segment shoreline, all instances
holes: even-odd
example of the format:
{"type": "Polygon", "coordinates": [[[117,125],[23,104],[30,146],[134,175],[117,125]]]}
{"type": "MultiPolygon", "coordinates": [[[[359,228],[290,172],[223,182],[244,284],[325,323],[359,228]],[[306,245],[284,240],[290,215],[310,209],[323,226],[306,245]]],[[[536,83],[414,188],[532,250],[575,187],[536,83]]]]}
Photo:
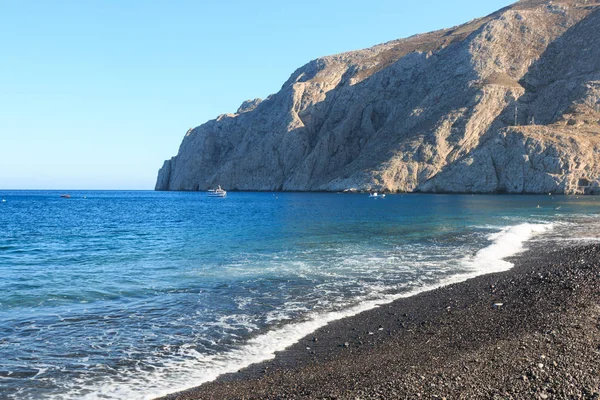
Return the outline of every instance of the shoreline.
{"type": "Polygon", "coordinates": [[[530,244],[530,250],[510,259],[515,265],[510,271],[487,274],[400,299],[340,320],[332,321],[283,351],[276,353],[276,358],[256,364],[193,388],[165,396],[160,399],[291,398],[411,398],[419,396],[444,398],[489,398],[499,394],[507,398],[537,395],[541,398],[559,398],[581,395],[585,398],[600,398],[600,268],[600,244],[561,247],[546,242],[530,244]],[[569,382],[573,376],[581,376],[582,385],[571,387],[569,382]],[[558,363],[566,357],[580,360],[570,364],[558,363]],[[575,350],[565,354],[564,339],[575,350]],[[591,329],[571,329],[573,324],[591,329]],[[551,332],[566,332],[562,336],[551,332]]]}
{"type": "Polygon", "coordinates": [[[537,234],[547,233],[554,230],[555,223],[523,223],[507,226],[487,236],[489,244],[471,255],[464,255],[460,262],[464,268],[463,272],[453,274],[439,281],[396,293],[381,294],[372,298],[366,298],[347,308],[309,315],[305,320],[289,323],[263,333],[251,339],[240,348],[225,354],[226,360],[216,362],[217,368],[199,369],[193,377],[188,377],[188,382],[194,381],[196,385],[181,384],[187,380],[179,379],[177,385],[172,385],[173,381],[166,383],[171,384],[170,388],[154,392],[149,398],[176,393],[217,380],[222,377],[250,367],[255,364],[266,363],[276,358],[277,354],[297,344],[304,338],[333,322],[353,317],[364,312],[368,312],[379,307],[383,307],[399,299],[408,298],[486,274],[505,271],[513,267],[513,264],[503,259],[524,252],[523,245],[537,234]]]}

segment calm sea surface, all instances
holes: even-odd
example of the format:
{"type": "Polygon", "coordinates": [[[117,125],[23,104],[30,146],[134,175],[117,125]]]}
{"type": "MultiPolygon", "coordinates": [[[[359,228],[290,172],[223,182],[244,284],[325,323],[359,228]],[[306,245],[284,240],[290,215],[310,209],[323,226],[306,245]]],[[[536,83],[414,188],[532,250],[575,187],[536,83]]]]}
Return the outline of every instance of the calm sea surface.
{"type": "Polygon", "coordinates": [[[60,191],[0,191],[0,258],[0,398],[21,399],[146,398],[193,386],[269,357],[325,323],[425,289],[483,273],[508,269],[511,265],[501,259],[526,248],[529,240],[597,241],[600,222],[600,197],[392,195],[380,200],[357,194],[229,193],[226,199],[207,198],[205,193],[128,192],[71,192],[71,199],[60,198],[60,191]]]}

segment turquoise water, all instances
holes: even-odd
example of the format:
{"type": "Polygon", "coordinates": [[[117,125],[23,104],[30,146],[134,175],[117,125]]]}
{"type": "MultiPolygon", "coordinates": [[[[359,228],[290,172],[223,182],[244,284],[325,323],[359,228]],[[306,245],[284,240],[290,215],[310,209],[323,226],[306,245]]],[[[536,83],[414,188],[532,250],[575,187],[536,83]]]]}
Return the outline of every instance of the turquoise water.
{"type": "Polygon", "coordinates": [[[555,196],[488,196],[390,195],[381,200],[358,194],[229,193],[227,199],[207,198],[205,193],[132,192],[71,192],[71,199],[60,198],[59,191],[0,191],[0,253],[0,398],[30,399],[51,398],[146,398],[195,385],[268,357],[330,320],[349,315],[405,295],[486,272],[499,271],[511,267],[501,259],[519,251],[531,240],[563,239],[595,242],[600,212],[600,198],[555,196]]]}

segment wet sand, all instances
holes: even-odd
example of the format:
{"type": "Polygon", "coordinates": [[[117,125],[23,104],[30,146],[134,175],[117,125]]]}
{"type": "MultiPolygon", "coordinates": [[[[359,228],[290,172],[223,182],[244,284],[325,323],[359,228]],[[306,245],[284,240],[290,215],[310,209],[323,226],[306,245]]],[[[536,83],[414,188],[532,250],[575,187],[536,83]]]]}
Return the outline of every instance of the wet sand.
{"type": "Polygon", "coordinates": [[[516,266],[510,271],[482,276],[411,297],[329,324],[282,352],[273,360],[252,366],[190,390],[170,395],[166,399],[420,399],[600,399],[600,244],[565,248],[546,243],[533,245],[532,249],[511,260],[516,266]]]}

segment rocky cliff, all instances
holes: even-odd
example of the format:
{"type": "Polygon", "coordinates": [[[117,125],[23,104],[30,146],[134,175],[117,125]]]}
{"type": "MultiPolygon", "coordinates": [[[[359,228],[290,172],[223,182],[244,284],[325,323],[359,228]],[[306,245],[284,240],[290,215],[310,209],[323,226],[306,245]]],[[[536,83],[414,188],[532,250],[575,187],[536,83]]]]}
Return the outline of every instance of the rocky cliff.
{"type": "Polygon", "coordinates": [[[263,100],[257,99],[244,102],[235,114],[225,114],[187,132],[176,156],[165,162],[158,175],[156,190],[205,190],[218,184],[229,190],[271,190],[336,191],[348,189],[413,192],[518,193],[600,193],[600,0],[524,0],[488,16],[457,27],[390,42],[367,49],[316,59],[295,71],[279,92],[263,100]]]}

